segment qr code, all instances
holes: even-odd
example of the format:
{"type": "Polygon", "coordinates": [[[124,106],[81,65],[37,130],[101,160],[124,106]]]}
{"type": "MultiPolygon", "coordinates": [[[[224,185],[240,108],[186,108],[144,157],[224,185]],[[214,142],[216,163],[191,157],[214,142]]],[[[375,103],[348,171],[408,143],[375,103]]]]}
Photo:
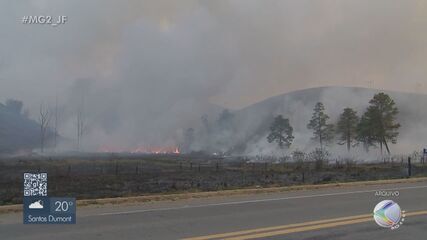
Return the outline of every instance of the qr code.
{"type": "Polygon", "coordinates": [[[24,196],[47,196],[47,173],[24,173],[24,196]]]}

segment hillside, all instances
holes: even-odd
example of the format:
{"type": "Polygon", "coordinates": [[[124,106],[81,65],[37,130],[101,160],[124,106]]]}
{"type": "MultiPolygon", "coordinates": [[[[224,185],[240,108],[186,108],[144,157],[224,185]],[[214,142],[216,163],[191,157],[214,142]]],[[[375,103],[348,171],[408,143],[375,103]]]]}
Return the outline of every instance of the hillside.
{"type": "Polygon", "coordinates": [[[13,111],[9,109],[4,105],[0,103],[0,153],[13,153],[19,151],[27,151],[33,148],[38,146],[39,142],[39,125],[34,121],[29,119],[19,112],[13,111]]]}
{"type": "MultiPolygon", "coordinates": [[[[237,134],[234,134],[235,152],[242,153],[257,153],[262,152],[267,153],[272,150],[265,140],[265,137],[273,116],[280,114],[289,119],[294,128],[295,141],[293,147],[303,150],[311,149],[315,144],[310,141],[311,133],[307,130],[306,126],[312,114],[312,110],[316,102],[320,101],[324,103],[326,108],[326,112],[331,116],[331,120],[335,122],[342,110],[346,107],[350,107],[356,109],[361,116],[368,105],[368,103],[375,93],[381,92],[381,90],[363,88],[347,87],[321,87],[296,91],[272,97],[234,112],[236,120],[239,124],[235,126],[237,134]]],[[[398,119],[402,126],[398,140],[398,144],[391,146],[393,153],[404,153],[419,150],[427,145],[427,128],[425,124],[427,117],[427,95],[410,93],[399,92],[383,91],[391,96],[395,101],[400,111],[398,119]]]]}

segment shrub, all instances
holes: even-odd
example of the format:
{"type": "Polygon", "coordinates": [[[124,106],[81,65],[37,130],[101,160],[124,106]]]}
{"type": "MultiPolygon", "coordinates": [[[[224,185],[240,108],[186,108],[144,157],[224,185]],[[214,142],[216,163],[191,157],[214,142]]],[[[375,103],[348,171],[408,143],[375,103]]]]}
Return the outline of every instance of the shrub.
{"type": "Polygon", "coordinates": [[[322,169],[325,162],[327,162],[331,154],[326,150],[325,149],[317,148],[316,149],[309,153],[308,158],[311,161],[315,163],[315,169],[318,170],[322,169]]]}

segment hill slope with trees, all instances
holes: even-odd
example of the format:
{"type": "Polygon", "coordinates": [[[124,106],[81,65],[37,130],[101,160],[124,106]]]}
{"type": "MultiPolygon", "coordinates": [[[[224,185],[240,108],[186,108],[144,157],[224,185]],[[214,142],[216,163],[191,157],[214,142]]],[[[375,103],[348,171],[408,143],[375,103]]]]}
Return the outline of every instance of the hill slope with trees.
{"type": "Polygon", "coordinates": [[[22,107],[22,102],[15,100],[9,100],[4,104],[0,103],[0,153],[13,153],[23,151],[27,152],[34,148],[39,146],[39,124],[33,120],[29,119],[27,114],[23,112],[22,107]]]}
{"type": "MultiPolygon", "coordinates": [[[[380,107],[373,98],[376,94],[383,93],[391,98],[398,110],[388,109],[386,114],[393,115],[395,122],[384,122],[389,125],[383,129],[382,139],[374,139],[366,146],[372,152],[380,152],[380,148],[384,147],[384,153],[390,152],[394,154],[418,151],[427,146],[427,127],[425,123],[427,116],[427,95],[411,93],[386,91],[374,89],[351,87],[320,87],[296,91],[272,97],[239,110],[227,112],[228,128],[215,136],[215,131],[211,131],[209,139],[209,148],[233,154],[270,154],[274,151],[280,155],[283,151],[278,147],[266,140],[275,117],[281,115],[284,119],[288,119],[290,125],[293,129],[293,142],[290,150],[310,151],[319,146],[319,133],[316,141],[312,133],[316,128],[314,120],[311,125],[309,120],[313,120],[313,110],[318,102],[323,104],[320,106],[328,117],[327,122],[333,124],[335,128],[334,139],[329,137],[331,129],[326,125],[322,127],[322,133],[328,133],[327,139],[321,139],[331,143],[327,147],[335,152],[344,153],[353,148],[354,144],[361,141],[356,134],[359,127],[359,120],[369,116],[366,110],[380,107]],[[226,137],[229,148],[215,145],[216,140],[221,139],[217,136],[226,137]],[[393,129],[398,129],[398,138],[393,129]],[[311,129],[306,128],[309,123],[311,129]],[[390,124],[400,124],[394,126],[390,124]]],[[[365,151],[363,144],[358,144],[355,151],[365,151]]],[[[202,146],[199,136],[192,140],[202,146]]],[[[198,128],[194,127],[192,131],[202,133],[198,128]]],[[[215,124],[211,124],[210,128],[215,129],[215,124]]],[[[381,120],[389,121],[387,117],[381,120]]],[[[216,119],[210,119],[211,123],[216,119]]],[[[206,135],[201,137],[206,139],[206,135]]]]}

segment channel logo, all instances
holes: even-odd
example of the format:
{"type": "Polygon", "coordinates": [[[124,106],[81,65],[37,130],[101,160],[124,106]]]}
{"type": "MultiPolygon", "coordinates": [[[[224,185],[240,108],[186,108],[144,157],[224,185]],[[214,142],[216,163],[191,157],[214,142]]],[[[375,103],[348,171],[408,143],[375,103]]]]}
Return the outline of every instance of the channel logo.
{"type": "Polygon", "coordinates": [[[373,212],[375,222],[380,226],[385,228],[396,229],[403,224],[404,218],[405,217],[404,212],[403,212],[398,204],[391,200],[384,200],[377,204],[374,209],[373,212]]]}

